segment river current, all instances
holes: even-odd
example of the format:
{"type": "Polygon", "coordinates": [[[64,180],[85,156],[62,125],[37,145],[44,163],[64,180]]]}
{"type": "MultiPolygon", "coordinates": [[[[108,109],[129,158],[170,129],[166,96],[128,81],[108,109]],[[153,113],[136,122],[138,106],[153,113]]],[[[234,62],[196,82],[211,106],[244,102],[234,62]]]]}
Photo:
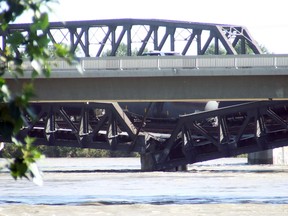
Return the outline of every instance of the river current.
{"type": "MultiPolygon", "coordinates": [[[[12,179],[7,170],[0,171],[0,205],[14,204],[43,205],[79,205],[102,204],[154,204],[158,205],[185,204],[288,204],[288,166],[262,165],[247,165],[247,159],[241,158],[227,158],[221,159],[189,165],[188,171],[182,172],[140,172],[140,158],[47,158],[41,160],[38,164],[43,174],[43,178],[44,182],[43,186],[37,186],[32,182],[25,179],[16,181],[12,179]]],[[[0,164],[4,162],[4,160],[0,160],[0,164]]]]}

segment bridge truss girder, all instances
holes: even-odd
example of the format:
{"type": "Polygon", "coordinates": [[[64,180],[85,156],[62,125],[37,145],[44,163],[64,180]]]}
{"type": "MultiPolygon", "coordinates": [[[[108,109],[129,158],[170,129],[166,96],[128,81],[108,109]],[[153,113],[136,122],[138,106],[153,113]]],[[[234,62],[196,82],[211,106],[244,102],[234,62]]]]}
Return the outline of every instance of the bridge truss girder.
{"type": "MultiPolygon", "coordinates": [[[[141,120],[140,116],[134,117],[125,114],[117,103],[36,103],[30,104],[38,118],[32,120],[27,116],[25,125],[18,135],[19,140],[23,139],[28,135],[35,138],[35,145],[60,146],[100,149],[129,152],[139,152],[146,161],[143,170],[168,170],[194,163],[224,157],[228,157],[280,147],[288,145],[288,101],[261,101],[253,102],[222,108],[216,110],[185,115],[174,121],[165,121],[161,120],[161,124],[145,117],[141,120]]],[[[1,142],[10,142],[3,137],[0,137],[1,142]]]]}
{"type": "Polygon", "coordinates": [[[252,102],[234,106],[223,108],[213,111],[197,113],[180,117],[171,134],[170,138],[161,143],[153,143],[146,149],[146,153],[149,157],[150,163],[154,166],[146,168],[153,170],[167,170],[202,161],[210,160],[218,158],[235,156],[246,153],[261,151],[288,145],[288,102],[279,102],[264,101],[260,102],[252,102]],[[150,147],[154,151],[149,151],[150,147]]]}
{"type": "MultiPolygon", "coordinates": [[[[49,27],[47,33],[52,43],[66,44],[70,46],[72,52],[81,57],[99,57],[103,55],[125,55],[129,56],[134,55],[140,55],[146,50],[150,50],[177,51],[183,55],[191,54],[204,55],[211,44],[214,44],[214,54],[220,54],[221,50],[225,50],[226,54],[246,54],[249,46],[254,54],[260,54],[261,50],[256,42],[249,33],[248,29],[242,26],[229,25],[205,23],[185,22],[184,21],[140,19],[115,19],[113,20],[97,20],[81,21],[57,22],[51,22],[49,27]],[[122,44],[126,44],[127,48],[126,53],[118,54],[122,44]]],[[[9,26],[8,30],[5,32],[0,31],[0,41],[2,41],[1,50],[5,49],[9,35],[14,31],[19,31],[26,36],[31,24],[14,24],[9,26]]],[[[44,33],[39,31],[39,34],[44,33]]]]}
{"type": "MultiPolygon", "coordinates": [[[[27,115],[25,125],[17,136],[21,141],[27,136],[36,138],[34,145],[60,146],[101,149],[116,151],[133,152],[140,152],[144,144],[144,135],[138,132],[117,103],[31,103],[30,106],[37,118],[33,119],[27,115]]],[[[5,141],[2,136],[1,140],[5,141]]]]}

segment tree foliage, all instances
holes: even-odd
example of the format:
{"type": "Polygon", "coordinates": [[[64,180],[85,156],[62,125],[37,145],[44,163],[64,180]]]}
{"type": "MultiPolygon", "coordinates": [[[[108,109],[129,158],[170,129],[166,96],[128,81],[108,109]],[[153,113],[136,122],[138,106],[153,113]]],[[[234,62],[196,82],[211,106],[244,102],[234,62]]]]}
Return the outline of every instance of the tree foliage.
{"type": "MultiPolygon", "coordinates": [[[[15,22],[17,18],[24,14],[30,14],[32,22],[28,31],[26,34],[19,31],[15,31],[11,32],[7,35],[6,46],[0,49],[0,104],[0,136],[10,141],[17,149],[17,154],[11,157],[6,166],[10,171],[12,177],[16,179],[24,177],[33,179],[37,174],[37,169],[35,169],[35,161],[41,157],[40,153],[32,144],[34,140],[28,137],[23,140],[18,140],[17,135],[24,125],[26,116],[29,115],[29,118],[33,118],[34,116],[28,105],[35,92],[34,91],[33,84],[37,76],[43,74],[47,77],[49,77],[51,70],[49,63],[49,59],[51,56],[51,42],[46,31],[49,26],[49,19],[47,11],[50,11],[49,4],[50,0],[5,0],[0,2],[0,18],[1,28],[0,33],[6,31],[11,23],[15,22]],[[20,92],[11,92],[3,76],[5,73],[9,73],[18,78],[24,74],[23,62],[27,58],[33,69],[31,80],[28,84],[23,85],[20,92]]],[[[68,48],[55,43],[53,50],[53,56],[63,58],[70,62],[72,61],[73,57],[68,48]]]]}
{"type": "MultiPolygon", "coordinates": [[[[207,55],[215,55],[215,45],[216,44],[212,43],[205,52],[204,54],[207,55]]],[[[219,55],[226,55],[226,50],[222,47],[220,45],[219,50],[219,55]]]]}
{"type": "MultiPolygon", "coordinates": [[[[49,157],[54,158],[61,157],[70,158],[74,157],[81,158],[91,158],[112,157],[139,157],[139,154],[135,152],[115,151],[99,149],[82,148],[58,146],[52,146],[40,145],[42,146],[37,146],[37,149],[39,149],[41,153],[45,155],[45,157],[49,157]]],[[[0,158],[3,157],[8,158],[13,156],[14,155],[18,154],[19,151],[16,145],[7,145],[0,154],[0,158]]]]}
{"type": "MultiPolygon", "coordinates": [[[[215,55],[215,44],[213,43],[211,44],[210,44],[208,48],[205,52],[204,54],[207,55],[215,55]]],[[[223,46],[219,46],[218,56],[219,55],[226,55],[227,53],[223,46]]],[[[263,54],[269,54],[269,52],[267,48],[263,45],[260,45],[260,48],[263,54]]],[[[247,54],[254,54],[253,50],[246,44],[245,49],[246,49],[245,52],[247,54]]],[[[237,53],[240,54],[241,54],[241,44],[239,43],[237,43],[235,47],[234,47],[237,53]]]]}
{"type": "MultiPolygon", "coordinates": [[[[116,52],[116,53],[115,57],[116,56],[120,57],[127,56],[127,51],[128,47],[127,44],[123,43],[120,43],[120,44],[116,52]]],[[[112,51],[113,50],[109,49],[107,50],[105,51],[107,52],[103,52],[102,57],[112,56],[111,55],[112,51]]],[[[139,50],[136,48],[133,50],[132,51],[131,56],[137,56],[139,50]]],[[[145,49],[144,52],[148,51],[149,50],[145,49]]]]}

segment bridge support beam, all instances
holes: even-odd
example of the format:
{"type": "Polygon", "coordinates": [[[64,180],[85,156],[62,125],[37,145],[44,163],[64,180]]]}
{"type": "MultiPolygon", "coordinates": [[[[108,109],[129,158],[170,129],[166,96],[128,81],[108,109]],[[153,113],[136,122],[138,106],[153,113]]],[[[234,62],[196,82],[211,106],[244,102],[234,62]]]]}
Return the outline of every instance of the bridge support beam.
{"type": "Polygon", "coordinates": [[[272,150],[260,151],[261,152],[250,153],[248,156],[248,163],[251,164],[265,164],[284,165],[288,165],[288,147],[280,147],[282,148],[277,148],[272,150]]]}
{"type": "Polygon", "coordinates": [[[155,170],[156,163],[154,159],[152,154],[150,153],[143,153],[143,155],[142,153],[140,157],[141,165],[141,170],[144,171],[151,171],[155,170]]]}

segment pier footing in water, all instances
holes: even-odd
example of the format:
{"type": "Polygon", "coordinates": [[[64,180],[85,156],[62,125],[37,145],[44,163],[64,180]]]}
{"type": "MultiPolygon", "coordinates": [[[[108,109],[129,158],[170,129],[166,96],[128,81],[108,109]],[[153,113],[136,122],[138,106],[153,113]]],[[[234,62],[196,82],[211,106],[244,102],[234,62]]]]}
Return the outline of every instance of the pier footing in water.
{"type": "Polygon", "coordinates": [[[282,148],[277,148],[272,150],[260,151],[261,152],[250,153],[248,156],[248,163],[251,164],[265,164],[284,165],[288,165],[288,147],[280,147],[282,148]]]}

